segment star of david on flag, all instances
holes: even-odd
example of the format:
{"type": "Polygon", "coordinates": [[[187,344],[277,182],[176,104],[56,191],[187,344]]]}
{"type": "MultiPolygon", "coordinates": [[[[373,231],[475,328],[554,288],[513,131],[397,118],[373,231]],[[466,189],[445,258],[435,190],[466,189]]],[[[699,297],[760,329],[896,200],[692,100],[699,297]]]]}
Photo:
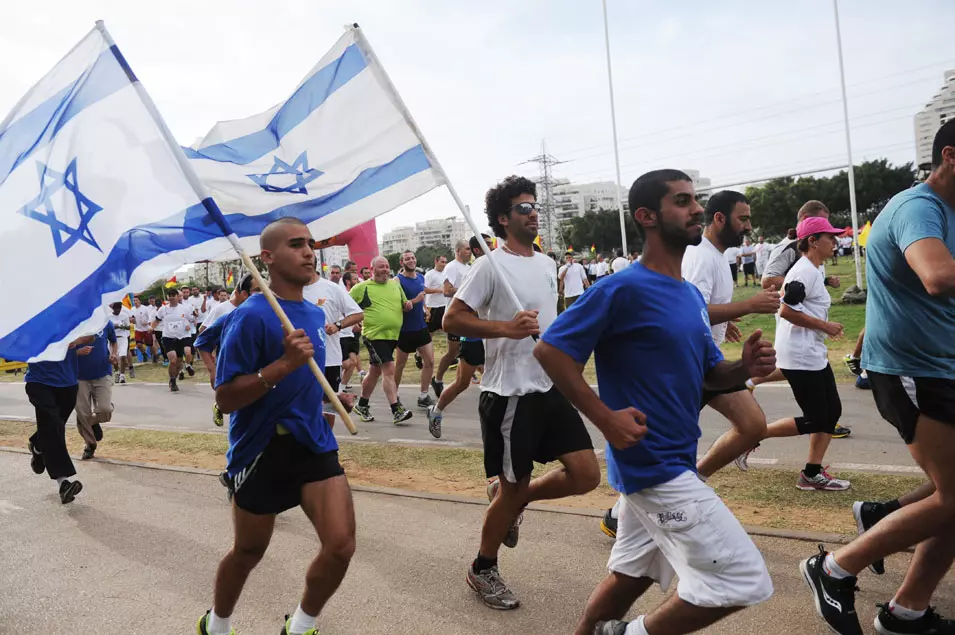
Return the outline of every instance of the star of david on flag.
{"type": "Polygon", "coordinates": [[[273,156],[274,162],[272,168],[265,174],[247,174],[249,178],[267,192],[281,192],[297,194],[309,194],[305,186],[324,174],[320,170],[308,168],[307,152],[303,151],[292,164],[288,164],[277,156],[273,156]],[[280,183],[288,183],[284,187],[280,183]],[[273,182],[269,183],[270,176],[273,182]]]}
{"type": "Polygon", "coordinates": [[[58,172],[38,161],[36,165],[40,184],[40,192],[37,197],[20,209],[18,213],[50,226],[57,257],[63,256],[78,240],[84,242],[102,252],[91,232],[89,224],[93,216],[104,209],[80,192],[77,180],[77,161],[74,157],[63,173],[58,172]],[[57,214],[57,203],[53,200],[60,190],[66,190],[68,196],[58,197],[66,206],[70,205],[68,199],[72,199],[79,219],[78,226],[74,228],[67,225],[63,219],[69,212],[61,207],[59,218],[57,214]]]}

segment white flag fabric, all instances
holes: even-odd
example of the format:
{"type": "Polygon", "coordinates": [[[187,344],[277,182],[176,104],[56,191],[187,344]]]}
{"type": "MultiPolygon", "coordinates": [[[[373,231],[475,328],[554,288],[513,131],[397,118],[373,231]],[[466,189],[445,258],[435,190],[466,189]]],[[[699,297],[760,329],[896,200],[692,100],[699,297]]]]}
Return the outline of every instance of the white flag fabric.
{"type": "Polygon", "coordinates": [[[222,252],[226,228],[212,200],[201,198],[186,178],[180,149],[169,142],[159,119],[118,49],[111,44],[104,29],[95,28],[19,101],[0,128],[0,263],[3,308],[0,312],[0,357],[24,361],[62,360],[71,339],[100,330],[107,320],[104,305],[140,290],[196,257],[212,240],[222,252]]]}
{"type": "MultiPolygon", "coordinates": [[[[259,254],[258,236],[269,222],[292,215],[306,222],[316,240],[331,237],[391,210],[444,183],[443,177],[434,168],[422,141],[408,122],[402,103],[357,26],[351,27],[304,79],[289,98],[266,112],[241,120],[221,122],[191,148],[183,148],[195,170],[220,207],[228,223],[249,255],[259,254]]],[[[231,255],[216,254],[221,259],[231,255]]]]}

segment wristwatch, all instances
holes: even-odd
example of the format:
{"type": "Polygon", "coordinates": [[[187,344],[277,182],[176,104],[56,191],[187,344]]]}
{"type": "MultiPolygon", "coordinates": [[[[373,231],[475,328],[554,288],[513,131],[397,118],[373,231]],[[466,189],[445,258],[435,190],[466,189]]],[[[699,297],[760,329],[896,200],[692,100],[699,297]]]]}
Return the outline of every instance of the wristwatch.
{"type": "Polygon", "coordinates": [[[334,323],[334,324],[339,331],[343,330],[343,320],[340,320],[334,323]]]}

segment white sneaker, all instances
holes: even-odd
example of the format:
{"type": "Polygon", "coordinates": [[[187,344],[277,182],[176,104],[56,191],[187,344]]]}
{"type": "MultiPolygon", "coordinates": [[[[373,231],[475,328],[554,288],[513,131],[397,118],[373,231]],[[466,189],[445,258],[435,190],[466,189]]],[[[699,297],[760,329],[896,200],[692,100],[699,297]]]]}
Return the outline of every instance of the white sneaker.
{"type": "Polygon", "coordinates": [[[738,469],[744,472],[749,470],[748,460],[749,456],[759,448],[759,444],[753,448],[747,451],[735,459],[734,462],[738,469]]]}
{"type": "Polygon", "coordinates": [[[801,471],[796,485],[797,489],[804,491],[845,491],[850,489],[851,485],[849,481],[840,479],[833,478],[824,468],[820,473],[811,478],[807,477],[803,471],[801,471]]]}
{"type": "Polygon", "coordinates": [[[121,384],[126,384],[126,379],[125,375],[121,373],[118,377],[118,383],[121,384]]]}

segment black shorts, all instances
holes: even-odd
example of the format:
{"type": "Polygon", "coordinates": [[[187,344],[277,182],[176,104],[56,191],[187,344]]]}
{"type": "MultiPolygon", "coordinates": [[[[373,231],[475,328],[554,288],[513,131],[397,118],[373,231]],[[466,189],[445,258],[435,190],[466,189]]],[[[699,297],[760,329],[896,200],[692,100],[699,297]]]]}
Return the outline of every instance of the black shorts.
{"type": "Polygon", "coordinates": [[[397,346],[403,353],[410,354],[414,352],[419,348],[430,344],[432,340],[428,327],[417,331],[401,331],[397,342],[397,346]]]}
{"type": "MultiPolygon", "coordinates": [[[[335,393],[338,393],[340,389],[341,379],[341,366],[336,366],[330,367],[326,366],[324,373],[326,379],[335,393]]],[[[323,402],[329,403],[328,395],[323,395],[323,402]]]]}
{"type": "Polygon", "coordinates": [[[939,378],[894,376],[871,371],[867,371],[871,389],[878,409],[882,417],[896,428],[906,444],[910,444],[915,440],[917,421],[920,414],[949,425],[955,425],[955,380],[939,378]]]}
{"type": "Polygon", "coordinates": [[[751,275],[755,276],[755,261],[750,263],[743,263],[743,269],[744,275],[751,275]]]}
{"type": "Polygon", "coordinates": [[[737,280],[738,274],[738,265],[734,263],[729,265],[731,273],[731,275],[734,281],[737,280]]]}
{"type": "Polygon", "coordinates": [[[460,342],[461,340],[461,336],[452,334],[446,332],[447,341],[450,342],[460,342]]]}
{"type": "Polygon", "coordinates": [[[461,342],[458,359],[471,366],[476,367],[484,365],[485,361],[485,352],[483,340],[466,340],[461,342]]]}
{"type": "Polygon", "coordinates": [[[780,369],[789,383],[794,397],[803,414],[795,419],[798,434],[824,433],[832,433],[842,415],[842,405],[831,366],[827,364],[824,369],[816,371],[780,369]]]}
{"type": "Polygon", "coordinates": [[[745,384],[739,386],[735,386],[728,389],[720,390],[709,390],[705,388],[703,390],[700,407],[701,411],[713,399],[719,395],[735,393],[744,390],[748,390],[745,384]]]}
{"type": "Polygon", "coordinates": [[[230,480],[236,506],[245,511],[255,514],[278,514],[301,504],[301,488],[306,484],[344,475],[344,471],[339,462],[337,450],[318,454],[301,444],[290,434],[275,434],[262,453],[230,480]]]}
{"type": "Polygon", "coordinates": [[[433,333],[439,330],[442,330],[442,322],[446,307],[444,305],[439,307],[434,307],[430,308],[430,315],[428,325],[428,329],[429,333],[433,333]]]}
{"type": "Polygon", "coordinates": [[[342,349],[343,361],[349,360],[351,354],[360,355],[360,344],[358,336],[350,336],[346,337],[340,338],[340,344],[342,349]]]}
{"type": "Polygon", "coordinates": [[[479,401],[479,413],[483,438],[485,471],[488,478],[499,476],[514,483],[530,476],[535,461],[542,464],[551,462],[568,453],[593,449],[592,441],[578,412],[555,387],[545,393],[530,393],[520,396],[502,396],[486,391],[481,394],[479,401]]]}
{"type": "Polygon", "coordinates": [[[167,353],[174,352],[181,358],[185,356],[185,347],[191,347],[191,338],[183,338],[181,339],[164,337],[162,340],[163,350],[167,353]]]}
{"type": "Polygon", "coordinates": [[[366,338],[362,338],[367,350],[369,354],[369,364],[377,366],[394,361],[394,352],[397,345],[397,340],[370,340],[366,338]]]}

